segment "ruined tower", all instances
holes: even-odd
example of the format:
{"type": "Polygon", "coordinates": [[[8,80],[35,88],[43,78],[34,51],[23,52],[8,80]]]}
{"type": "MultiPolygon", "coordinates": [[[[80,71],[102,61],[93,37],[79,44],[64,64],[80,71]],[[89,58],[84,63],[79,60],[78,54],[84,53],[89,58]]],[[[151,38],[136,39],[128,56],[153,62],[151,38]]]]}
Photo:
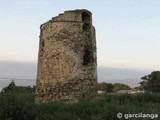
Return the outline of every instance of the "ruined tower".
{"type": "Polygon", "coordinates": [[[35,100],[37,103],[42,102],[55,101],[76,102],[84,99],[89,100],[96,98],[97,90],[96,85],[97,87],[97,70],[96,49],[95,30],[92,24],[92,15],[90,11],[86,10],[75,10],[71,11],[66,11],[62,14],[60,14],[56,17],[53,18],[48,22],[41,25],[40,30],[41,30],[40,37],[39,53],[38,60],[38,66],[36,86],[36,93],[35,100]]]}

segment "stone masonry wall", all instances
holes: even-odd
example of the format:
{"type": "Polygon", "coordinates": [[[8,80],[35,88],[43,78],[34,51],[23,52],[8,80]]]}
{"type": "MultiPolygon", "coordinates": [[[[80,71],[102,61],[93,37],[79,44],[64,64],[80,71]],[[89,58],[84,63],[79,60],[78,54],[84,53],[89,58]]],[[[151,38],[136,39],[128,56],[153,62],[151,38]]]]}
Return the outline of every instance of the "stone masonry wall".
{"type": "Polygon", "coordinates": [[[97,92],[97,66],[96,49],[95,30],[92,24],[92,15],[90,11],[84,10],[74,10],[72,11],[66,11],[58,16],[53,18],[48,22],[41,25],[40,30],[41,28],[40,39],[39,51],[38,64],[38,68],[36,86],[36,94],[35,100],[37,103],[42,102],[54,101],[75,102],[79,101],[84,99],[89,100],[96,98],[97,92]]]}

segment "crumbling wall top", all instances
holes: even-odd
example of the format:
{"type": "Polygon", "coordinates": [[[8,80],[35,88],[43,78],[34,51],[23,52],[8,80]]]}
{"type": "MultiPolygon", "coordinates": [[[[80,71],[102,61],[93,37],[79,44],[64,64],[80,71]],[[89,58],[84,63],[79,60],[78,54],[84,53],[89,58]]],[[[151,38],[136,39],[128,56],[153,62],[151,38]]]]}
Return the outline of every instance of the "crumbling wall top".
{"type": "Polygon", "coordinates": [[[50,22],[87,22],[92,24],[92,13],[89,11],[85,9],[75,9],[77,10],[73,10],[65,11],[65,12],[58,15],[59,16],[54,17],[50,20],[47,22],[41,25],[44,25],[50,22]]]}

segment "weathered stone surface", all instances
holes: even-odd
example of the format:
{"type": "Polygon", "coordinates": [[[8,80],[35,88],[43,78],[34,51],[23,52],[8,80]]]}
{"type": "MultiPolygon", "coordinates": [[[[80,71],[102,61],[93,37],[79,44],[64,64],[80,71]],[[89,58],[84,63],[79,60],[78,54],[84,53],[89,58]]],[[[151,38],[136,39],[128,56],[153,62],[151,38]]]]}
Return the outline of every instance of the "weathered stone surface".
{"type": "Polygon", "coordinates": [[[48,22],[41,25],[40,30],[41,28],[40,39],[39,51],[38,64],[38,69],[36,85],[36,93],[35,100],[37,103],[41,102],[56,101],[75,102],[79,101],[83,99],[90,100],[96,98],[97,92],[97,66],[96,49],[95,30],[92,24],[92,15],[90,11],[84,10],[74,10],[72,11],[66,11],[58,16],[53,18],[48,22]]]}

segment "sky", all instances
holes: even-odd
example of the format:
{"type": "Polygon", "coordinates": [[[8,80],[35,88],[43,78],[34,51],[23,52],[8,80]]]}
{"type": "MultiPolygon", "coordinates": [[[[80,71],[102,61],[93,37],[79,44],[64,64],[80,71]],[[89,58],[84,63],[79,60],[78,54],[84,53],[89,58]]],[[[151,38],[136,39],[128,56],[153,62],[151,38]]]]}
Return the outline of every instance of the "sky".
{"type": "Polygon", "coordinates": [[[93,15],[93,25],[95,26],[96,30],[97,49],[98,63],[99,66],[124,67],[138,67],[144,69],[154,69],[156,70],[160,68],[160,57],[159,53],[160,49],[160,37],[159,33],[160,29],[160,1],[158,0],[100,0],[102,1],[94,0],[69,0],[65,1],[59,0],[7,0],[0,0],[0,60],[8,60],[37,62],[38,55],[39,39],[40,30],[39,28],[41,24],[46,22],[53,17],[59,15],[57,14],[62,13],[66,10],[81,9],[87,9],[91,11],[93,15]]]}
{"type": "MultiPolygon", "coordinates": [[[[127,80],[128,79],[137,79],[146,74],[154,70],[160,70],[160,46],[159,48],[160,42],[160,13],[159,15],[160,7],[160,0],[62,0],[4,0],[0,0],[0,61],[15,61],[22,62],[34,63],[34,78],[36,75],[36,65],[38,57],[40,26],[42,24],[61,13],[67,10],[82,9],[87,9],[91,11],[93,16],[93,24],[96,29],[97,52],[98,70],[99,76],[101,80],[115,80],[118,78],[127,80]]],[[[6,70],[11,75],[17,70],[9,70],[9,64],[7,64],[2,62],[1,67],[4,63],[8,66],[8,71],[6,70]]],[[[21,69],[27,67],[26,71],[29,71],[26,75],[30,75],[30,68],[26,66],[22,65],[21,69]]],[[[0,76],[6,74],[1,72],[0,72],[0,76]]]]}

